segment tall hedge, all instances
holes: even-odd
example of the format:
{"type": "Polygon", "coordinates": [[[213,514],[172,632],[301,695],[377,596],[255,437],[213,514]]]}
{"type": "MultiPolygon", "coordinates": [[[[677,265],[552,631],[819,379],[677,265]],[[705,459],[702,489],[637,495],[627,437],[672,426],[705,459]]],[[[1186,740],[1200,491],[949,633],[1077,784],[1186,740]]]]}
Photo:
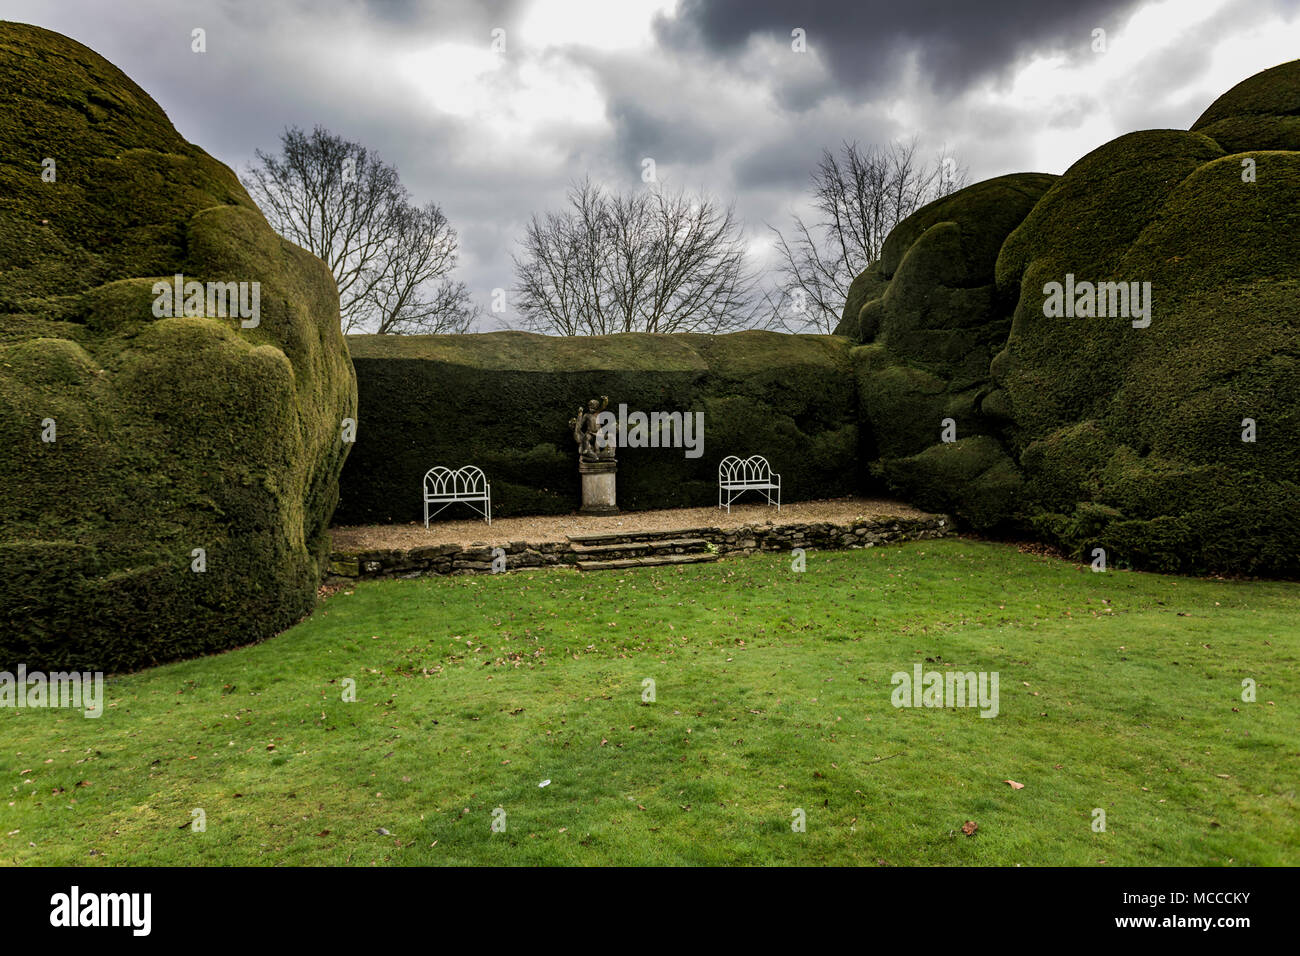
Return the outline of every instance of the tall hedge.
{"type": "Polygon", "coordinates": [[[1019,492],[1019,476],[997,441],[974,440],[994,432],[981,407],[990,386],[989,360],[1005,344],[1012,304],[997,293],[994,268],[1003,240],[1023,220],[1056,177],[1028,172],[977,183],[923,207],[890,231],[879,260],[854,283],[839,331],[865,344],[853,352],[861,416],[871,441],[869,471],[891,491],[922,507],[960,514],[973,527],[984,528],[999,524],[1019,492]],[[951,420],[958,441],[943,442],[946,420],[951,420]]]}
{"type": "Polygon", "coordinates": [[[349,343],[357,373],[361,410],[357,440],[343,472],[337,522],[346,524],[422,521],[421,479],[431,466],[478,465],[492,482],[494,515],[569,513],[581,504],[576,449],[568,422],[587,399],[607,395],[613,412],[623,402],[629,410],[704,413],[703,455],[692,460],[679,448],[619,448],[618,505],[627,510],[716,504],[718,463],[724,456],[762,454],[783,477],[786,501],[853,493],[858,467],[858,426],[848,341],[828,335],[789,336],[753,331],[719,336],[630,334],[562,339],[514,331],[458,336],[350,336],[349,343]]]}
{"type": "MultiPolygon", "coordinates": [[[[1004,245],[998,266],[999,286],[1020,293],[1007,346],[991,365],[998,390],[992,397],[1005,416],[1007,445],[1026,473],[1027,518],[1040,533],[1079,554],[1103,546],[1113,559],[1152,569],[1294,574],[1300,571],[1300,365],[1295,346],[1300,330],[1295,300],[1300,283],[1300,151],[1244,148],[1243,129],[1224,118],[1214,128],[1233,133],[1233,154],[1201,132],[1156,131],[1128,135],[1102,147],[1073,166],[1004,245]],[[1050,318],[1043,315],[1043,285],[1069,274],[1091,281],[1150,282],[1153,304],[1150,326],[1137,329],[1125,318],[1050,318]],[[1243,441],[1247,418],[1254,422],[1255,441],[1243,441]]],[[[1299,61],[1284,71],[1300,92],[1299,61]]]]}
{"type": "Polygon", "coordinates": [[[839,330],[865,344],[853,351],[864,421],[871,425],[873,470],[895,492],[924,507],[944,507],[975,527],[1019,526],[1083,556],[1105,547],[1111,562],[1159,570],[1216,571],[1294,575],[1300,568],[1300,309],[1300,60],[1259,73],[1221,96],[1189,131],[1153,130],[1124,135],[1084,156],[1055,181],[1037,179],[1037,195],[1009,196],[1008,186],[1029,187],[1026,177],[1004,177],[974,186],[922,209],[890,234],[883,257],[854,281],[839,330]],[[1045,314],[1045,285],[1078,281],[1150,283],[1153,305],[1150,326],[1135,328],[1130,317],[1068,317],[1045,314]],[[958,441],[936,443],[940,416],[956,421],[958,441]]]}
{"type": "Polygon", "coordinates": [[[345,449],[340,436],[342,418],[356,415],[355,381],[339,326],[337,292],[322,262],[276,236],[229,169],[180,137],[156,103],[120,71],[86,47],[48,30],[0,22],[0,361],[0,606],[0,667],[125,670],[262,639],[290,625],[312,609],[345,449]],[[177,275],[196,281],[260,282],[260,326],[245,329],[237,316],[154,317],[153,283],[177,275]],[[206,552],[205,571],[195,569],[195,548],[206,552]]]}

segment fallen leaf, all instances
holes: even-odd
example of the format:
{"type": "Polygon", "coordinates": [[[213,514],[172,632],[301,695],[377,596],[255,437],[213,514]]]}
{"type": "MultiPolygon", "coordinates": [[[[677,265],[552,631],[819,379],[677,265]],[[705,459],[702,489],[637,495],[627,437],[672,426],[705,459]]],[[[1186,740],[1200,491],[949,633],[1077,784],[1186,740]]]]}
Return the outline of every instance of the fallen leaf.
{"type": "Polygon", "coordinates": [[[979,826],[973,821],[966,821],[961,828],[962,832],[968,836],[974,835],[979,826]]]}
{"type": "Polygon", "coordinates": [[[1024,785],[1020,783],[1010,780],[1004,780],[1004,784],[1005,783],[1009,784],[1014,790],[1024,789],[1024,785]]]}

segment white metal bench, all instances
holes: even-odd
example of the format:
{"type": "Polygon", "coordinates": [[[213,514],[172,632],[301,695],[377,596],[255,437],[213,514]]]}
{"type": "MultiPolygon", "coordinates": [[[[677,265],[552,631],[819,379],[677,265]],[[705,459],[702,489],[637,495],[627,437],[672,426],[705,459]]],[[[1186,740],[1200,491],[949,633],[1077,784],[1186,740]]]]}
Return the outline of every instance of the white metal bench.
{"type": "Polygon", "coordinates": [[[464,503],[483,517],[487,523],[491,525],[491,502],[490,485],[480,468],[470,465],[454,470],[439,465],[426,472],[423,479],[423,497],[426,529],[430,519],[452,504],[464,503]],[[436,511],[430,512],[430,505],[441,505],[436,511]]]}
{"type": "Polygon", "coordinates": [[[732,501],[747,491],[761,491],[766,495],[768,505],[775,504],[779,513],[781,476],[772,472],[769,463],[762,456],[752,456],[746,459],[741,459],[735,456],[728,456],[719,463],[719,507],[726,507],[729,514],[732,501]],[[775,503],[772,499],[775,491],[775,503]]]}

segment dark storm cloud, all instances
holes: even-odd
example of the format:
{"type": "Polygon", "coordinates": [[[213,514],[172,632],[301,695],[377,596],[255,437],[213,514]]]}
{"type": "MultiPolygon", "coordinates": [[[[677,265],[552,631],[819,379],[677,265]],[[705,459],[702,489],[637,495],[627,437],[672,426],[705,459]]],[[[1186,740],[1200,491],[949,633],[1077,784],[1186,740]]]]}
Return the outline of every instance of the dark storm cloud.
{"type": "Polygon", "coordinates": [[[609,103],[606,112],[613,126],[615,147],[620,165],[630,174],[639,175],[643,158],[653,158],[657,164],[688,165],[707,161],[716,155],[721,145],[715,132],[693,119],[676,119],[663,113],[660,104],[642,102],[629,96],[620,96],[609,103]]]}
{"type": "Polygon", "coordinates": [[[986,76],[1002,74],[1032,52],[1089,51],[1093,28],[1116,29],[1138,0],[1081,0],[1055,4],[1039,0],[998,0],[952,4],[951,0],[901,0],[897,2],[863,2],[859,0],[797,4],[784,0],[684,0],[675,19],[661,18],[655,26],[660,40],[667,47],[680,49],[699,46],[727,57],[741,52],[751,38],[765,37],[787,46],[796,27],[805,30],[808,49],[823,58],[832,75],[832,87],[857,89],[895,76],[908,56],[916,55],[919,68],[939,90],[956,90],[986,76]]]}

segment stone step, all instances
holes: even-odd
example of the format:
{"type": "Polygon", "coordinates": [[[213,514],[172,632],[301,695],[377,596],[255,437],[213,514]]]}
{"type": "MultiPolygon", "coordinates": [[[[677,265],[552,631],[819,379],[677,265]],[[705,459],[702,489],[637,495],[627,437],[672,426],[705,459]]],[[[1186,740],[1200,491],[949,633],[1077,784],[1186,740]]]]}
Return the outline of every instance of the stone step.
{"type": "Polygon", "coordinates": [[[581,571],[614,570],[642,567],[668,566],[710,562],[716,561],[719,555],[708,552],[701,553],[664,555],[601,560],[579,560],[575,566],[581,571]]]}
{"type": "Polygon", "coordinates": [[[570,549],[578,556],[591,558],[633,556],[630,552],[667,551],[697,552],[705,549],[709,542],[702,538],[672,538],[641,541],[600,544],[585,544],[571,541],[570,549]]]}
{"type": "Polygon", "coordinates": [[[577,545],[596,545],[626,543],[634,543],[691,538],[697,538],[707,535],[720,533],[718,528],[694,528],[690,529],[674,529],[665,531],[637,532],[612,532],[582,535],[572,535],[566,536],[571,543],[577,545]]]}

